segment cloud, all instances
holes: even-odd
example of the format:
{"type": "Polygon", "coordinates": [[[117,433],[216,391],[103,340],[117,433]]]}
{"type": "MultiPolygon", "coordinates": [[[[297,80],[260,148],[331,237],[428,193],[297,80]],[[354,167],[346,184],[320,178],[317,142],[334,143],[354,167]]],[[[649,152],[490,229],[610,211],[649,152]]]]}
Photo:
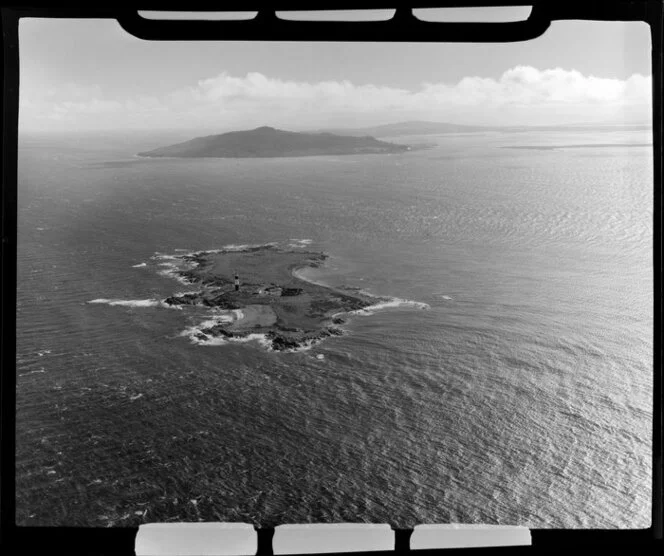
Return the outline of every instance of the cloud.
{"type": "Polygon", "coordinates": [[[567,104],[624,103],[628,101],[625,94],[628,84],[633,87],[638,96],[634,100],[648,101],[650,94],[649,81],[637,74],[625,81],[621,80],[584,76],[578,71],[558,68],[541,71],[529,66],[518,66],[505,72],[498,81],[474,78],[466,78],[461,83],[467,91],[477,90],[484,93],[496,103],[513,104],[567,104]]]}
{"type": "Polygon", "coordinates": [[[371,85],[355,85],[348,81],[326,81],[315,83],[288,81],[270,78],[256,72],[247,74],[244,78],[233,77],[225,73],[213,78],[200,81],[195,91],[196,98],[209,102],[282,102],[288,105],[298,102],[322,102],[326,106],[342,106],[365,109],[370,108],[376,103],[382,106],[398,97],[407,98],[409,92],[405,90],[371,85]]]}
{"type": "Polygon", "coordinates": [[[651,77],[635,74],[624,80],[582,75],[579,71],[559,68],[541,70],[528,66],[517,66],[506,71],[497,79],[476,76],[463,78],[455,84],[423,83],[414,90],[368,84],[354,84],[348,81],[322,81],[314,83],[284,80],[251,71],[242,77],[223,73],[159,97],[147,95],[123,99],[106,99],[99,88],[68,84],[57,90],[34,90],[28,85],[21,87],[22,122],[33,125],[50,120],[76,127],[131,126],[155,127],[200,126],[226,128],[268,124],[294,128],[322,125],[367,125],[414,118],[463,123],[513,124],[623,121],[630,118],[649,119],[651,103],[651,77]]]}

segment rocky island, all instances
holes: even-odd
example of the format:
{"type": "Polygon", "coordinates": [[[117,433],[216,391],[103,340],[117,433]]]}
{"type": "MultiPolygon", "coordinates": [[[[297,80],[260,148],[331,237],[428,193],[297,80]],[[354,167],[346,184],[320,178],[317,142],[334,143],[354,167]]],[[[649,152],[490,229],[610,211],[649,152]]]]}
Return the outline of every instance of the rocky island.
{"type": "Polygon", "coordinates": [[[199,291],[183,293],[166,298],[163,302],[171,306],[199,305],[211,309],[213,318],[189,330],[188,335],[199,343],[212,343],[216,340],[260,339],[275,351],[290,351],[305,347],[330,336],[342,335],[343,331],[337,326],[344,323],[343,315],[391,300],[369,295],[356,288],[334,288],[314,283],[298,277],[297,271],[307,267],[319,267],[327,257],[324,253],[286,250],[270,245],[265,245],[238,249],[224,249],[177,255],[190,268],[178,272],[180,278],[199,287],[199,291]]]}
{"type": "Polygon", "coordinates": [[[348,136],[329,133],[303,133],[280,130],[270,127],[264,126],[252,130],[231,132],[223,134],[200,137],[181,143],[137,154],[141,157],[215,158],[295,157],[329,155],[376,154],[399,153],[411,150],[409,146],[382,141],[370,136],[348,136]]]}

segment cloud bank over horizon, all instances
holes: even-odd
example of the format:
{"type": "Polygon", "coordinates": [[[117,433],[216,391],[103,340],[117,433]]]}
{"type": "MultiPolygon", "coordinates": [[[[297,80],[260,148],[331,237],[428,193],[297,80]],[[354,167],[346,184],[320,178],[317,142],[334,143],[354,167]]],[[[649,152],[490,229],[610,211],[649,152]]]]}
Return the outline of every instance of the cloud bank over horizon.
{"type": "Polygon", "coordinates": [[[20,102],[20,129],[46,131],[136,129],[194,129],[226,131],[268,125],[296,130],[324,127],[357,127],[409,120],[443,121],[480,125],[533,125],[587,123],[625,123],[650,121],[652,94],[652,77],[635,74],[624,80],[584,75],[577,71],[558,68],[540,70],[531,66],[516,66],[507,70],[497,79],[476,76],[466,77],[453,84],[424,82],[415,91],[383,85],[355,84],[349,81],[288,81],[254,72],[236,76],[223,72],[216,76],[200,80],[195,85],[178,89],[162,95],[143,95],[124,98],[107,98],[100,86],[84,86],[72,83],[56,88],[46,89],[28,81],[21,81],[20,102]]]}

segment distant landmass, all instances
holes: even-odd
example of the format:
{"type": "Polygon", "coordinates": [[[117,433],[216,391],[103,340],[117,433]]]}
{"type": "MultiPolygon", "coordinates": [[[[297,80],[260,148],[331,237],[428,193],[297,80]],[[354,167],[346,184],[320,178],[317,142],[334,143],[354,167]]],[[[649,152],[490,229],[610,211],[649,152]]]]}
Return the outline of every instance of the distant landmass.
{"type": "Polygon", "coordinates": [[[554,150],[567,149],[590,148],[621,148],[644,147],[653,147],[652,143],[590,143],[588,144],[574,144],[552,145],[513,145],[503,146],[499,148],[506,149],[540,150],[554,150]]]}
{"type": "Polygon", "coordinates": [[[379,125],[375,126],[351,129],[329,129],[324,131],[333,133],[344,134],[352,136],[363,136],[367,135],[375,137],[382,137],[406,135],[422,135],[452,133],[468,133],[485,131],[492,128],[484,126],[465,125],[440,122],[418,121],[407,121],[398,123],[379,125]]]}
{"type": "Polygon", "coordinates": [[[329,132],[313,133],[291,132],[264,126],[252,130],[232,132],[196,138],[185,142],[159,148],[137,154],[142,157],[218,158],[295,157],[329,155],[375,154],[398,153],[408,151],[411,147],[378,140],[370,136],[354,136],[333,134],[329,132]]]}
{"type": "Polygon", "coordinates": [[[538,131],[626,131],[647,130],[651,129],[651,125],[647,123],[633,124],[603,124],[547,125],[517,126],[490,126],[466,125],[442,122],[420,121],[408,121],[396,123],[351,129],[326,129],[327,132],[352,136],[392,137],[403,136],[490,132],[499,132],[512,133],[538,131]]]}

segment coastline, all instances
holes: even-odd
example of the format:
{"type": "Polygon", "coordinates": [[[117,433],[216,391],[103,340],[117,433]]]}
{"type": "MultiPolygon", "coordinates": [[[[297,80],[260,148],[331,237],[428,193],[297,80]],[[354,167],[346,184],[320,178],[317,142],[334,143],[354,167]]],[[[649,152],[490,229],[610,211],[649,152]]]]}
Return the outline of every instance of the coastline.
{"type": "Polygon", "coordinates": [[[183,332],[192,342],[204,345],[219,345],[225,342],[239,342],[255,340],[274,351],[301,351],[328,337],[339,336],[345,332],[337,326],[346,322],[339,315],[354,310],[366,308],[375,303],[373,297],[355,292],[351,294],[307,279],[302,274],[304,269],[319,267],[327,258],[327,254],[320,252],[281,249],[272,244],[259,246],[247,246],[181,255],[182,259],[192,264],[190,269],[177,272],[180,277],[201,287],[201,292],[169,297],[164,302],[170,305],[205,305],[213,311],[213,318],[183,332]],[[242,276],[242,285],[236,287],[233,276],[242,276]]]}
{"type": "MultiPolygon", "coordinates": [[[[329,257],[325,252],[303,250],[312,241],[291,239],[287,249],[278,243],[227,245],[219,249],[192,251],[177,249],[174,254],[156,253],[152,258],[156,272],[189,287],[184,291],[176,292],[164,299],[131,300],[95,299],[88,303],[134,308],[207,309],[207,315],[178,334],[189,339],[191,343],[203,346],[219,346],[231,343],[256,342],[268,351],[291,352],[305,351],[327,338],[344,335],[348,331],[341,327],[353,316],[369,316],[382,309],[402,307],[429,309],[428,304],[392,297],[379,296],[354,287],[334,287],[307,276],[307,269],[320,268],[329,257]]],[[[132,268],[144,268],[142,263],[132,268]]]]}

